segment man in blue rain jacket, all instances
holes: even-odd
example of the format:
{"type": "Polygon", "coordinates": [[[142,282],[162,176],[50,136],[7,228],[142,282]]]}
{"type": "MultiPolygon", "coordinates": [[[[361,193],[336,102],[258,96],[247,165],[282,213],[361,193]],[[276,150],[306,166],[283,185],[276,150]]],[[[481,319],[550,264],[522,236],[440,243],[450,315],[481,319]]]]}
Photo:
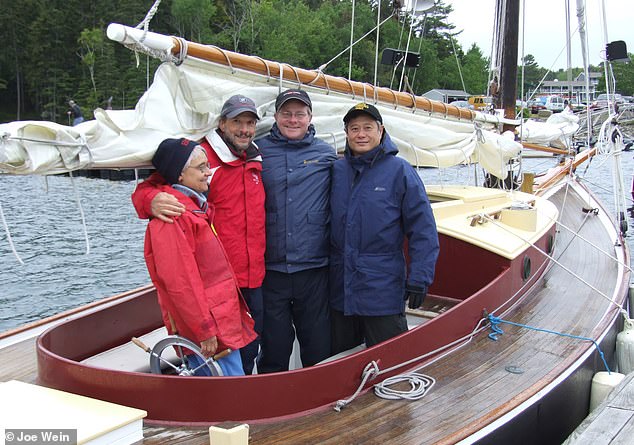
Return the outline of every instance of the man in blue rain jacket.
{"type": "Polygon", "coordinates": [[[409,307],[414,309],[420,306],[433,280],[439,245],[434,216],[422,181],[413,167],[403,159],[396,156],[398,149],[384,130],[382,117],[376,107],[362,103],[350,109],[343,119],[347,138],[345,157],[334,164],[331,192],[331,249],[330,262],[331,314],[333,353],[337,353],[364,343],[369,347],[406,331],[405,301],[409,300],[409,307]],[[409,267],[405,264],[404,239],[408,240],[409,267]]]}
{"type": "Polygon", "coordinates": [[[258,373],[285,371],[289,369],[289,360],[296,334],[299,343],[302,366],[311,366],[328,357],[331,349],[328,297],[329,219],[329,199],[331,168],[336,159],[336,153],[333,147],[315,136],[315,129],[312,123],[312,103],[305,90],[289,89],[279,94],[275,104],[275,123],[268,135],[256,141],[263,155],[263,167],[262,176],[266,193],[266,274],[263,284],[264,324],[261,355],[258,361],[258,373]]]}

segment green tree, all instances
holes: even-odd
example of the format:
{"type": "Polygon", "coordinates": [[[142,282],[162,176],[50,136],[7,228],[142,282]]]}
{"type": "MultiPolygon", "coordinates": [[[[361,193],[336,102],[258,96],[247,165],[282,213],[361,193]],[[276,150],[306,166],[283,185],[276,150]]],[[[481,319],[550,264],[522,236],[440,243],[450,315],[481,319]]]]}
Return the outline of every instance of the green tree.
{"type": "Polygon", "coordinates": [[[466,91],[475,95],[485,95],[487,88],[488,74],[488,61],[483,55],[479,47],[474,43],[465,56],[464,55],[462,68],[466,91]]]}
{"type": "MultiPolygon", "coordinates": [[[[524,80],[524,90],[528,95],[533,94],[533,92],[539,85],[547,70],[543,68],[539,67],[533,55],[528,54],[523,58],[524,80]]],[[[522,64],[518,68],[518,79],[517,92],[522,91],[520,83],[521,82],[522,64]]]]}
{"type": "Polygon", "coordinates": [[[172,0],[171,9],[172,21],[180,36],[193,41],[201,42],[210,37],[210,21],[216,9],[210,0],[172,0]]]}

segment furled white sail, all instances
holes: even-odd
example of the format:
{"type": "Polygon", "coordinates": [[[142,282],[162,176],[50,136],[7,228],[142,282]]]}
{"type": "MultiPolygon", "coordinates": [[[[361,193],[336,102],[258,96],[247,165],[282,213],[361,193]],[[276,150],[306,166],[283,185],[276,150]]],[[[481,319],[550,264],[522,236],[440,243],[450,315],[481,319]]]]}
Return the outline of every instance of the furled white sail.
{"type": "MultiPolygon", "coordinates": [[[[41,121],[28,121],[0,124],[0,172],[15,174],[52,174],[81,169],[130,168],[148,166],[158,144],[165,138],[181,136],[198,139],[215,127],[222,104],[230,96],[239,93],[250,97],[256,102],[261,119],[258,125],[258,135],[266,133],[273,123],[274,104],[277,94],[284,89],[299,86],[297,82],[283,80],[188,56],[180,66],[170,62],[163,63],[156,72],[154,81],[133,110],[95,110],[95,119],[72,127],[41,121]]],[[[318,136],[326,140],[341,152],[345,145],[342,117],[351,106],[361,101],[374,102],[381,111],[387,131],[400,148],[400,154],[415,166],[447,167],[464,163],[478,162],[490,173],[500,178],[506,178],[509,161],[519,153],[521,145],[513,140],[513,135],[501,136],[495,132],[494,120],[477,112],[475,121],[377,101],[370,97],[340,93],[304,84],[313,101],[313,120],[318,136]]]]}

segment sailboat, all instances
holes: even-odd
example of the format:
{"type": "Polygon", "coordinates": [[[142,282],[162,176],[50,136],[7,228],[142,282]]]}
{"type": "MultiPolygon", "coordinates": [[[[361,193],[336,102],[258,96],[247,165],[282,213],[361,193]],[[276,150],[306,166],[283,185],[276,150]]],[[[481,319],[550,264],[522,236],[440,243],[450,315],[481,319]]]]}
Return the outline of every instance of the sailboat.
{"type": "MultiPolygon", "coordinates": [[[[249,424],[252,443],[475,443],[508,443],[518,436],[531,443],[560,443],[587,413],[591,374],[611,368],[616,332],[625,313],[629,276],[629,254],[620,230],[592,194],[569,173],[594,151],[589,148],[536,180],[526,180],[525,192],[446,183],[427,186],[442,245],[434,282],[422,310],[408,313],[409,331],[371,348],[349,351],[312,367],[281,373],[236,377],[190,377],[150,372],[150,359],[130,341],[136,337],[159,354],[162,321],[154,287],[149,286],[120,295],[57,322],[36,339],[37,372],[23,377],[45,386],[147,410],[145,437],[148,442],[178,440],[190,434],[192,443],[207,442],[206,431],[199,426],[249,424]],[[392,385],[422,389],[422,399],[393,401],[392,385]]],[[[322,137],[339,150],[345,141],[340,116],[357,101],[373,102],[382,112],[389,134],[412,165],[440,168],[477,162],[490,174],[504,180],[513,169],[511,161],[523,148],[510,131],[499,135],[498,128],[517,124],[513,116],[480,113],[349,80],[114,24],[107,29],[110,38],[157,52],[168,60],[158,69],[155,80],[134,111],[95,110],[95,120],[70,128],[51,123],[19,122],[3,125],[0,130],[7,134],[0,159],[0,168],[9,173],[55,173],[83,168],[135,168],[147,165],[158,142],[169,136],[202,137],[214,124],[224,99],[238,92],[254,99],[262,116],[260,132],[271,126],[274,100],[279,91],[291,87],[306,89],[313,99],[314,123],[322,137]]],[[[33,346],[32,338],[0,350],[5,360],[33,346]]],[[[25,336],[27,329],[10,335],[25,336]]]]}

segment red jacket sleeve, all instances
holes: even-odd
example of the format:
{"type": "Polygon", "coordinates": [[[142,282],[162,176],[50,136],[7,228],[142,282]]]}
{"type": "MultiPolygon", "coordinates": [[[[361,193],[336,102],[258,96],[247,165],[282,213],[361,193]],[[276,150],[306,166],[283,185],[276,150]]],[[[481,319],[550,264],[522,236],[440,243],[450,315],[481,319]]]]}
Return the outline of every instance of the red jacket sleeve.
{"type": "Polygon", "coordinates": [[[138,184],[131,197],[133,205],[140,219],[148,219],[152,216],[151,209],[151,203],[154,198],[161,191],[161,186],[168,185],[161,175],[155,172],[144,181],[138,184]]]}
{"type": "Polygon", "coordinates": [[[209,310],[203,284],[194,254],[194,249],[189,240],[193,243],[192,228],[189,224],[185,223],[184,218],[179,218],[175,224],[168,224],[156,219],[151,221],[147,231],[145,253],[151,278],[163,291],[169,305],[168,310],[176,322],[179,331],[189,331],[195,336],[195,340],[200,342],[218,334],[217,325],[209,310]],[[186,329],[178,324],[185,323],[186,329]]]}

